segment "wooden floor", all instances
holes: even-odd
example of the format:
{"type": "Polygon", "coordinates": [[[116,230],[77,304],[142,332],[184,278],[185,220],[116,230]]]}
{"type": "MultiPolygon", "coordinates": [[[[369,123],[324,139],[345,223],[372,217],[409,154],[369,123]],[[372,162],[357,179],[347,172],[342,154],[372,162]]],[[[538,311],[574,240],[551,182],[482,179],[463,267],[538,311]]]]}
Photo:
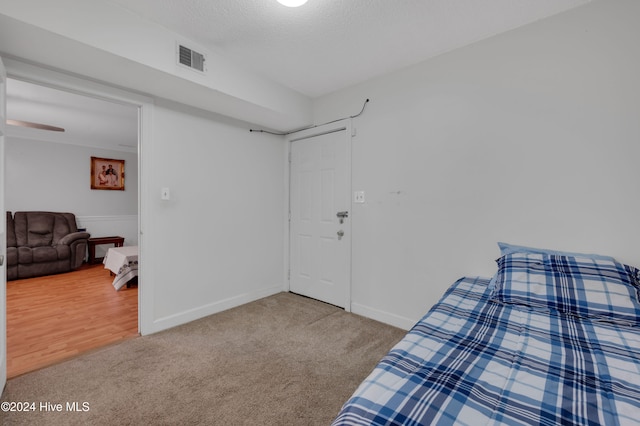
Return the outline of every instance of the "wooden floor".
{"type": "Polygon", "coordinates": [[[99,347],[138,335],[138,290],[136,285],[116,291],[112,285],[113,278],[102,264],[94,265],[83,265],[78,271],[44,277],[7,281],[7,374],[9,378],[53,364],[99,347]]]}

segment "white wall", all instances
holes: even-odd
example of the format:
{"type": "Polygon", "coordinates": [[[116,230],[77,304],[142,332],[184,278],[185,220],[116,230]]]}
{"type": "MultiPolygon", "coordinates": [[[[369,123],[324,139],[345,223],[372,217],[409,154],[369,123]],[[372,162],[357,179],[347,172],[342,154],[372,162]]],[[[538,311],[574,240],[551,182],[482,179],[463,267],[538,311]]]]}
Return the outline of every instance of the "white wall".
{"type": "Polygon", "coordinates": [[[281,291],[284,287],[283,257],[284,179],[284,141],[282,137],[249,132],[249,126],[183,106],[159,100],[155,105],[152,121],[152,146],[142,148],[144,175],[149,187],[142,195],[148,213],[144,213],[143,238],[147,253],[141,253],[144,282],[153,282],[154,302],[151,331],[156,331],[281,291]],[[170,188],[170,201],[161,200],[160,195],[162,187],[170,188]]]}
{"type": "Polygon", "coordinates": [[[14,137],[6,137],[6,175],[5,204],[8,212],[37,210],[70,212],[75,214],[78,227],[85,227],[94,236],[120,235],[125,237],[125,245],[137,245],[138,185],[138,161],[136,153],[100,149],[14,137]],[[90,185],[91,156],[125,160],[125,191],[91,190],[90,185]]]}
{"type": "Polygon", "coordinates": [[[626,263],[640,266],[640,208],[638,159],[640,155],[640,55],[638,51],[640,2],[629,0],[594,3],[441,56],[415,66],[318,99],[315,105],[315,123],[358,112],[364,98],[372,99],[364,114],[353,122],[357,135],[353,140],[353,189],[366,191],[366,204],[353,204],[353,310],[407,328],[430,308],[454,280],[464,275],[493,275],[498,254],[497,240],[558,249],[607,253],[626,263]]]}
{"type": "Polygon", "coordinates": [[[6,209],[11,211],[32,210],[66,211],[85,216],[118,215],[137,215],[138,186],[137,177],[138,173],[137,154],[133,153],[92,148],[11,137],[7,137],[6,146],[6,209]],[[90,185],[91,156],[125,160],[125,191],[91,190],[90,185]]]}
{"type": "MultiPolygon", "coordinates": [[[[10,60],[6,65],[11,76],[37,82],[43,82],[76,92],[141,106],[140,191],[140,321],[142,334],[147,334],[180,324],[284,290],[285,143],[282,137],[249,131],[248,124],[164,100],[154,100],[72,76],[10,60]],[[162,187],[170,187],[171,199],[163,202],[160,197],[162,187]]],[[[32,149],[43,158],[60,161],[66,154],[61,143],[32,149]]],[[[81,210],[81,219],[88,222],[98,212],[81,210]]],[[[89,183],[88,171],[84,170],[78,173],[77,181],[89,183]]],[[[130,168],[125,156],[127,176],[137,175],[139,170],[130,168]]],[[[38,168],[46,168],[41,160],[38,168]]],[[[81,183],[74,191],[82,191],[81,183]]],[[[46,204],[53,209],[58,205],[46,204]]]]}
{"type": "MultiPolygon", "coordinates": [[[[492,275],[497,254],[497,240],[562,249],[609,253],[628,263],[640,265],[635,242],[640,238],[638,184],[640,172],[634,162],[640,153],[638,116],[640,112],[640,64],[636,42],[640,37],[636,24],[640,4],[633,0],[597,2],[317,100],[314,122],[319,123],[356,113],[366,98],[372,99],[363,116],[353,120],[357,135],[353,140],[353,190],[366,190],[366,203],[352,205],[353,257],[353,311],[407,328],[435,302],[452,281],[463,275],[492,275]]],[[[148,107],[141,152],[141,232],[141,289],[146,333],[170,327],[283,289],[284,143],[280,137],[248,132],[247,125],[158,100],[155,107],[148,107]],[[160,201],[160,188],[170,187],[172,200],[160,201]]]]}

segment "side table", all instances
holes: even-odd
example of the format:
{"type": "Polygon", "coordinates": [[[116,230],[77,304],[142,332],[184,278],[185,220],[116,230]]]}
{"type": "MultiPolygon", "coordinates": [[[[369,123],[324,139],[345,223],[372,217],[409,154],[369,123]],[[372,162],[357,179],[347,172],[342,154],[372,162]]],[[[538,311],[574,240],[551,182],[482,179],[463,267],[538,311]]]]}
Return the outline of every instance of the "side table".
{"type": "Polygon", "coordinates": [[[88,238],[88,257],[89,255],[88,263],[91,264],[100,263],[101,259],[96,259],[95,254],[95,249],[96,245],[109,244],[114,244],[114,247],[122,247],[124,242],[124,237],[116,236],[111,236],[107,237],[88,238]]]}

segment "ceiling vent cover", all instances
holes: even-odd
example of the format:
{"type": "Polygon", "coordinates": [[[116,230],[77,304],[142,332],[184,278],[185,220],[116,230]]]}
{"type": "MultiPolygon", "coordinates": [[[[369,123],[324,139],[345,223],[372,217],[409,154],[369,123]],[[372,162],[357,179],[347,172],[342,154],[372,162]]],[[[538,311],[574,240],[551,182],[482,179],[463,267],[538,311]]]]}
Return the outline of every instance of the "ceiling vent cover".
{"type": "Polygon", "coordinates": [[[201,72],[205,71],[204,65],[206,60],[204,55],[182,45],[179,45],[178,60],[180,64],[201,72]]]}

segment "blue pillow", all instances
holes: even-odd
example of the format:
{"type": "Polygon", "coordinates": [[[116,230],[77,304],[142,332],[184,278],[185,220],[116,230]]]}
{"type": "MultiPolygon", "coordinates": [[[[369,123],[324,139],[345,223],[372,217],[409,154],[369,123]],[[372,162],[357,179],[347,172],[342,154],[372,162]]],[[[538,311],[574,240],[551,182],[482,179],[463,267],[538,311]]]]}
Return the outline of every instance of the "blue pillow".
{"type": "Polygon", "coordinates": [[[640,326],[640,313],[638,272],[636,268],[613,261],[583,257],[532,253],[512,253],[497,259],[498,271],[495,277],[495,284],[490,294],[490,299],[499,303],[525,306],[531,309],[546,312],[560,312],[581,318],[635,326],[640,326]]]}
{"type": "MultiPolygon", "coordinates": [[[[569,252],[524,246],[511,244],[503,242],[497,242],[501,253],[501,257],[509,254],[520,253],[545,254],[552,255],[560,255],[586,258],[598,260],[606,260],[616,262],[614,257],[595,254],[589,254],[573,252],[569,252]]],[[[497,278],[497,272],[491,279],[488,285],[488,291],[492,292],[495,287],[497,278]]]]}
{"type": "Polygon", "coordinates": [[[502,256],[515,253],[523,253],[544,254],[566,256],[580,257],[592,259],[615,261],[614,257],[595,254],[591,254],[568,252],[553,250],[523,246],[515,245],[502,242],[497,242],[502,256]]]}

